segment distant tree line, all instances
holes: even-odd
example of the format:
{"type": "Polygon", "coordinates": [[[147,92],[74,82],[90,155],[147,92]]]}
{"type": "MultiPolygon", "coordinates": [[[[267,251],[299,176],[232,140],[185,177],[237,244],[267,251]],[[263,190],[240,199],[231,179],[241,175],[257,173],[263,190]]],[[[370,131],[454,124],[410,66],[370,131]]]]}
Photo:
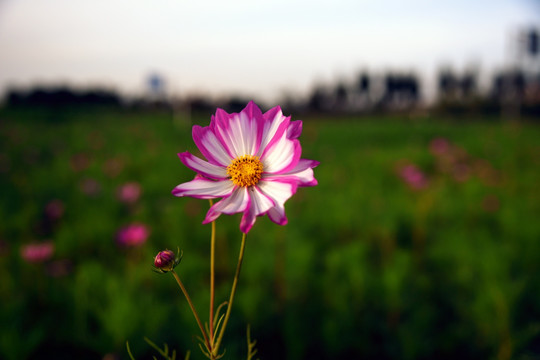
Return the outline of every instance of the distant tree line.
{"type": "Polygon", "coordinates": [[[538,29],[525,29],[516,43],[519,49],[514,67],[499,71],[493,75],[487,87],[481,88],[479,84],[479,70],[469,70],[460,74],[448,68],[441,69],[437,75],[435,92],[428,105],[419,75],[409,72],[392,72],[376,75],[364,71],[346,81],[342,80],[330,85],[320,85],[314,86],[305,102],[291,100],[291,105],[308,111],[336,113],[351,113],[408,112],[420,110],[427,110],[455,115],[466,114],[501,114],[511,117],[523,116],[540,118],[540,38],[538,29]]]}
{"type": "MultiPolygon", "coordinates": [[[[300,99],[290,95],[283,98],[282,105],[288,112],[302,113],[363,114],[422,111],[426,110],[454,115],[469,114],[502,114],[511,117],[523,116],[540,118],[540,30],[532,28],[522,31],[517,42],[519,49],[514,67],[494,74],[486,89],[479,86],[479,72],[470,70],[460,74],[449,68],[442,69],[437,75],[435,94],[426,102],[426,92],[417,73],[409,72],[388,72],[384,74],[374,74],[364,71],[332,84],[318,84],[313,87],[306,98],[300,99]]],[[[147,80],[148,90],[147,94],[137,99],[125,99],[114,90],[97,88],[83,90],[64,86],[40,86],[28,89],[9,89],[4,100],[4,105],[16,108],[45,108],[51,110],[57,110],[86,107],[112,107],[138,109],[169,109],[175,112],[212,112],[218,106],[230,111],[239,112],[251,98],[240,96],[233,96],[217,101],[205,95],[188,95],[182,98],[171,98],[167,96],[165,79],[160,74],[151,74],[147,80]]]]}
{"type": "Polygon", "coordinates": [[[333,86],[326,86],[318,85],[313,88],[306,102],[303,106],[309,111],[347,113],[354,113],[388,111],[403,111],[412,109],[420,105],[421,97],[421,87],[418,77],[411,73],[391,73],[381,76],[374,76],[362,71],[351,83],[340,81],[333,86]]]}
{"type": "Polygon", "coordinates": [[[464,112],[469,111],[485,113],[502,113],[511,116],[519,116],[540,117],[540,74],[529,73],[517,68],[496,73],[492,79],[490,88],[483,92],[478,89],[477,76],[473,73],[467,73],[461,77],[451,72],[446,72],[439,77],[437,106],[440,111],[451,112],[464,112]]]}
{"type": "MultiPolygon", "coordinates": [[[[383,75],[371,75],[364,71],[348,82],[340,81],[334,85],[315,85],[306,99],[284,98],[282,105],[288,112],[303,113],[354,114],[395,113],[412,112],[420,110],[428,110],[444,114],[460,115],[465,114],[491,115],[504,114],[515,116],[540,117],[540,74],[532,75],[518,69],[507,70],[495,74],[488,89],[481,90],[478,84],[478,73],[470,71],[460,75],[448,69],[443,69],[437,76],[435,100],[428,107],[424,100],[420,81],[418,75],[411,73],[390,73],[383,75]]],[[[128,100],[123,98],[113,90],[97,89],[81,90],[63,87],[38,87],[26,90],[9,89],[4,102],[8,107],[41,108],[52,110],[62,110],[74,108],[105,107],[141,109],[172,109],[179,106],[194,112],[212,112],[218,106],[230,111],[239,112],[250,99],[237,96],[232,96],[224,100],[216,101],[204,96],[191,96],[181,99],[157,98],[144,97],[128,100]]]]}
{"type": "Polygon", "coordinates": [[[49,87],[41,86],[26,90],[14,89],[8,90],[5,101],[8,106],[15,107],[31,107],[62,108],[88,106],[108,106],[117,107],[121,105],[122,101],[121,97],[115,91],[97,88],[85,90],[72,88],[65,86],[53,86],[49,87]]]}

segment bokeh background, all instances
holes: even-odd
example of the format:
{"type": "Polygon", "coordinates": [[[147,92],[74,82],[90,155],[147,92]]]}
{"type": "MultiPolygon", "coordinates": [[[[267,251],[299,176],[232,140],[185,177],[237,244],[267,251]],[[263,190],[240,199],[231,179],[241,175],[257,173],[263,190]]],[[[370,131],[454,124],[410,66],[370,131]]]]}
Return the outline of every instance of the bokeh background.
{"type": "MultiPolygon", "coordinates": [[[[253,98],[264,111],[280,104],[285,114],[303,120],[302,157],[321,161],[314,173],[320,185],[302,189],[285,205],[290,223],[282,228],[261,217],[249,234],[239,288],[224,345],[227,349],[224,359],[246,358],[246,328],[249,323],[261,359],[540,359],[540,5],[539,1],[344,1],[133,1],[1,0],[0,13],[0,359],[127,359],[126,340],[137,359],[151,359],[156,354],[143,337],[177,350],[179,358],[203,359],[196,341],[198,330],[187,304],[171,276],[152,273],[153,255],[166,248],[183,250],[184,258],[177,269],[205,321],[208,307],[210,225],[201,225],[209,205],[207,201],[172,197],[171,188],[194,177],[175,155],[184,151],[197,152],[190,135],[193,124],[207,125],[217,106],[237,113],[253,98]]],[[[217,303],[227,300],[241,239],[238,216],[221,216],[217,222],[217,303]]]]}

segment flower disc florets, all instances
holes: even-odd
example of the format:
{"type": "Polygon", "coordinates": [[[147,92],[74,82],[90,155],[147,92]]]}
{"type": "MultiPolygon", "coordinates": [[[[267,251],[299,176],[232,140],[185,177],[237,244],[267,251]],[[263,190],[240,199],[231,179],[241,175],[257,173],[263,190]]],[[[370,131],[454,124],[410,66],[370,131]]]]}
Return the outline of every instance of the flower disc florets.
{"type": "Polygon", "coordinates": [[[263,167],[261,162],[257,156],[248,155],[244,155],[237,158],[227,167],[227,173],[230,177],[232,182],[236,185],[242,187],[247,187],[252,186],[257,184],[261,178],[263,171],[263,167]]]}
{"type": "Polygon", "coordinates": [[[314,177],[313,170],[319,163],[313,160],[301,159],[301,147],[298,139],[302,131],[302,121],[293,121],[284,115],[279,107],[275,107],[264,113],[252,101],[239,113],[230,114],[219,108],[208,127],[202,127],[197,125],[193,126],[193,139],[206,161],[187,152],[178,154],[182,162],[198,174],[193,180],[176,186],[172,192],[176,197],[190,196],[202,199],[210,199],[223,198],[211,207],[203,223],[210,223],[222,214],[243,213],[240,228],[242,232],[247,233],[255,223],[256,217],[266,215],[275,223],[285,225],[287,221],[284,204],[300,187],[317,185],[317,181],[314,177]]]}

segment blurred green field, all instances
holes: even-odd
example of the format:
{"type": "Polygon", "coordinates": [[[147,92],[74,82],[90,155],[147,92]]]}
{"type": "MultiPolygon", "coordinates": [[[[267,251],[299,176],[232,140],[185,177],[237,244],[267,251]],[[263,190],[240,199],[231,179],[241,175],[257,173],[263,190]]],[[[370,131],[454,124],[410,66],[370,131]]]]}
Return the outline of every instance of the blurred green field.
{"type": "MultiPolygon", "coordinates": [[[[251,324],[252,337],[257,340],[260,359],[539,359],[540,351],[540,126],[531,123],[505,122],[495,119],[450,121],[439,119],[382,118],[340,119],[306,117],[301,139],[304,157],[322,162],[314,171],[320,185],[302,189],[285,205],[290,223],[282,228],[261,217],[249,234],[237,298],[225,339],[226,359],[245,359],[246,325],[251,324]]],[[[178,161],[177,152],[197,152],[191,137],[191,123],[162,112],[75,111],[63,114],[2,110],[0,114],[0,359],[127,359],[125,344],[128,340],[136,359],[150,359],[155,352],[142,340],[145,335],[159,344],[166,342],[182,356],[191,349],[191,359],[204,359],[197,346],[198,330],[188,306],[171,276],[151,272],[152,257],[162,248],[182,249],[185,257],[177,269],[204,319],[207,319],[210,225],[202,225],[208,201],[172,197],[171,188],[195,175],[178,161]],[[119,228],[132,223],[146,224],[150,232],[147,242],[137,246],[120,246],[116,238],[119,228]],[[52,258],[31,263],[23,258],[23,246],[35,243],[53,244],[52,258]],[[128,205],[118,200],[118,188],[133,181],[141,185],[141,197],[128,205]]],[[[241,237],[238,216],[220,217],[217,222],[217,303],[227,300],[241,237]]],[[[195,116],[192,122],[207,125],[210,116],[195,116]]]]}

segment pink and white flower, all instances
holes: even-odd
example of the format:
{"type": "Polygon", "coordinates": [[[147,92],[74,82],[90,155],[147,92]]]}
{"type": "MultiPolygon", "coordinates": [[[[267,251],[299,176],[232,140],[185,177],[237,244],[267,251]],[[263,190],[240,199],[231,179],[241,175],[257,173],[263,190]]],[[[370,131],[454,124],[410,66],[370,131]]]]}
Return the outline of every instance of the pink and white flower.
{"type": "Polygon", "coordinates": [[[284,116],[279,106],[273,108],[263,114],[257,105],[252,101],[239,113],[229,113],[219,108],[208,127],[194,126],[192,131],[193,139],[206,161],[187,152],[178,154],[182,163],[197,173],[194,180],[176,186],[172,191],[173,195],[180,197],[187,196],[203,199],[223,198],[210,208],[203,223],[210,223],[223,214],[243,213],[240,228],[242,232],[247,233],[255,223],[256,217],[267,214],[272,221],[280,225],[285,225],[287,221],[284,204],[296,191],[298,187],[318,185],[312,170],[320,163],[313,160],[301,159],[301,147],[298,139],[302,131],[302,121],[291,121],[289,117],[284,116]]]}

